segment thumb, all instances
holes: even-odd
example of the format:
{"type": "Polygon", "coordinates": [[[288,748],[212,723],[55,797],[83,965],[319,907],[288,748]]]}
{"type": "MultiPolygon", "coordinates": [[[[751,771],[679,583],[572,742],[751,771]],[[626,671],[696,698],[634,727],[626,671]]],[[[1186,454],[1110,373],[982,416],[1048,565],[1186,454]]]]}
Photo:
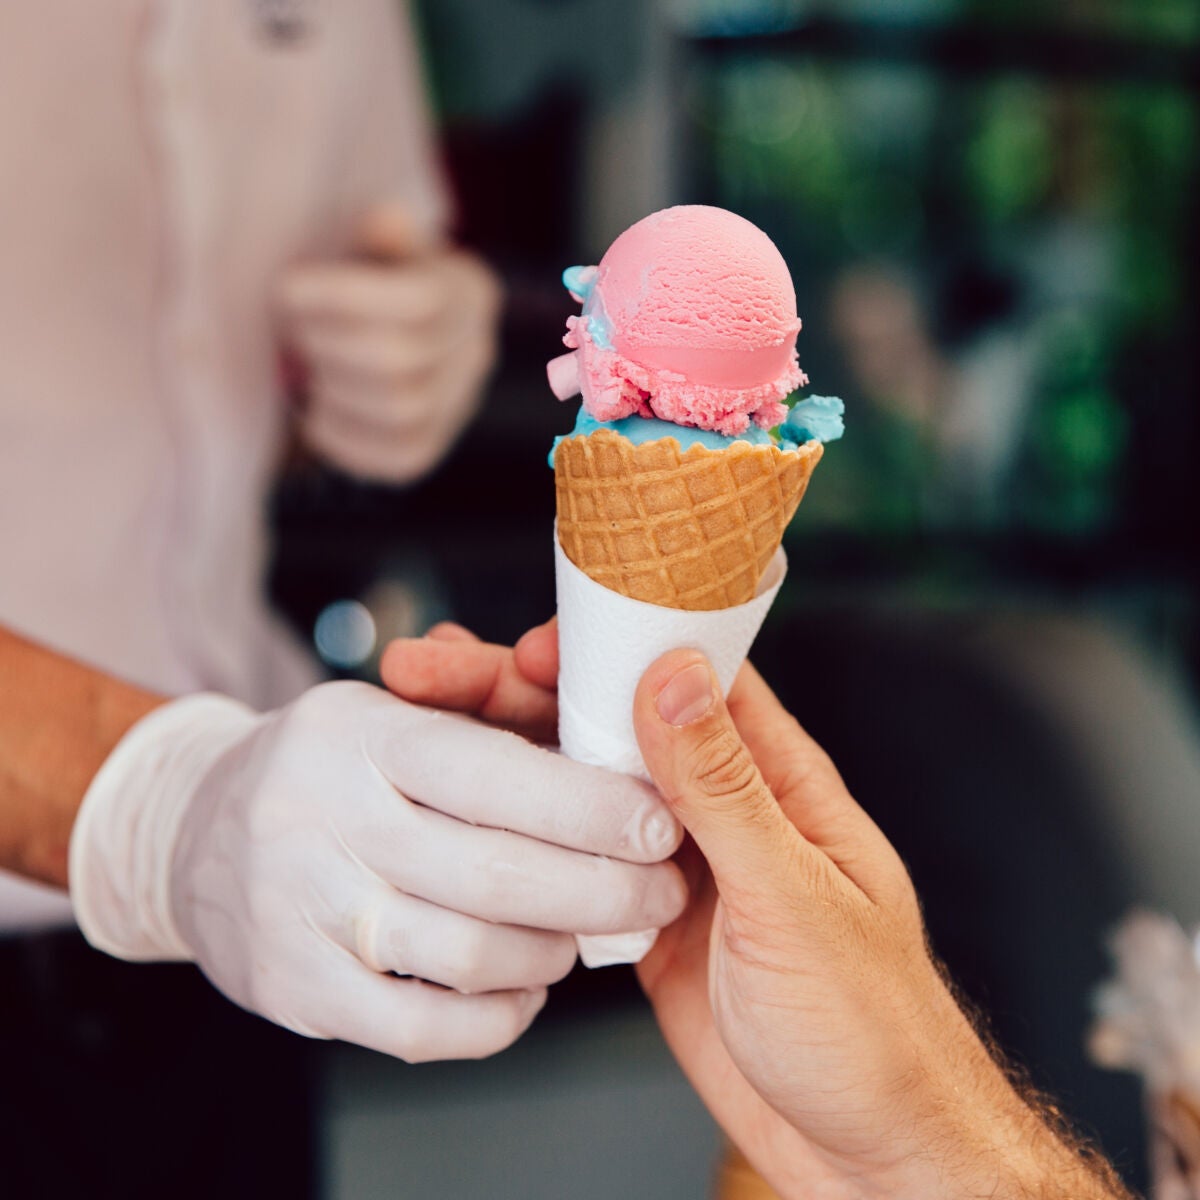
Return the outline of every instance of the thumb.
{"type": "Polygon", "coordinates": [[[366,259],[382,264],[392,264],[416,258],[436,248],[440,240],[438,233],[417,220],[408,208],[398,203],[378,205],[368,210],[359,222],[354,239],[354,250],[366,259]]]}
{"type": "Polygon", "coordinates": [[[655,662],[643,676],[634,699],[634,722],[640,748],[652,780],[708,861],[721,894],[728,901],[733,893],[760,893],[796,863],[796,854],[817,855],[784,815],[734,725],[709,662],[695,650],[672,651],[655,662]]]}

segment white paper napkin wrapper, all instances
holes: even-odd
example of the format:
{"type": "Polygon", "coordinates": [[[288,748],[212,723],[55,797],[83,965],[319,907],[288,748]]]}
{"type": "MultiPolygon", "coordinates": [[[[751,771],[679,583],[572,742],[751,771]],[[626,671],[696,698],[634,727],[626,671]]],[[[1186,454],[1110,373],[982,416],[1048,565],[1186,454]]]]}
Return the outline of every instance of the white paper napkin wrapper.
{"type": "MultiPolygon", "coordinates": [[[[721,610],[696,612],[677,610],[630,599],[593,581],[570,561],[561,548],[555,532],[555,550],[560,667],[558,684],[559,738],[562,751],[572,759],[649,780],[633,728],[633,700],[638,683],[648,666],[672,649],[689,648],[700,650],[712,664],[724,695],[728,692],[784,579],[788,562],[781,547],[773,557],[751,602],[721,610]]],[[[657,930],[628,934],[578,937],[580,956],[587,967],[639,962],[653,945],[657,930]]]]}

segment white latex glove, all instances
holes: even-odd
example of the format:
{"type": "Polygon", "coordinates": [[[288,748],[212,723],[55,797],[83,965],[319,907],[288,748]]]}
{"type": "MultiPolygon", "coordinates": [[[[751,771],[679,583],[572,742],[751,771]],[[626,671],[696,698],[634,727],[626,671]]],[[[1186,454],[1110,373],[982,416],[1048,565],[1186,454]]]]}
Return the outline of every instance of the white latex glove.
{"type": "Polygon", "coordinates": [[[169,703],[135,725],[98,774],[82,805],[69,848],[71,894],[80,926],[94,946],[124,959],[194,959],[218,988],[241,1005],[303,1035],[354,1042],[410,1060],[481,1057],[503,1049],[523,1032],[545,1000],[545,986],[566,974],[575,960],[574,931],[605,933],[664,925],[681,912],[687,892],[676,866],[662,862],[680,842],[679,827],[650,787],[564,759],[517,737],[461,717],[409,704],[369,685],[347,682],[320,685],[279,711],[261,716],[222,696],[196,696],[169,703]]]}
{"type": "Polygon", "coordinates": [[[278,295],[284,340],[298,351],[308,371],[308,403],[301,420],[302,434],[313,450],[355,475],[395,483],[409,482],[430,470],[442,458],[471,417],[496,355],[496,329],[501,293],[497,279],[481,259],[465,251],[445,246],[409,226],[402,210],[381,207],[363,220],[357,244],[363,259],[302,265],[285,272],[278,295]]]}

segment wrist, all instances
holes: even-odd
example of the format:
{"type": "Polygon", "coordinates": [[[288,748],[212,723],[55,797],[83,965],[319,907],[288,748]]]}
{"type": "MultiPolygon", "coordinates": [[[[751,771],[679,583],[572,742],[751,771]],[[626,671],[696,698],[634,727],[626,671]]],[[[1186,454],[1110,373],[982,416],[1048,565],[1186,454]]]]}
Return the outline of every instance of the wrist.
{"type": "Polygon", "coordinates": [[[92,946],[116,957],[134,961],[189,960],[192,956],[173,919],[170,897],[171,864],[180,825],[196,787],[219,758],[250,731],[260,718],[244,705],[221,695],[199,694],[161,705],[131,727],[102,765],[88,789],[72,829],[69,851],[69,890],[79,927],[92,946]]]}

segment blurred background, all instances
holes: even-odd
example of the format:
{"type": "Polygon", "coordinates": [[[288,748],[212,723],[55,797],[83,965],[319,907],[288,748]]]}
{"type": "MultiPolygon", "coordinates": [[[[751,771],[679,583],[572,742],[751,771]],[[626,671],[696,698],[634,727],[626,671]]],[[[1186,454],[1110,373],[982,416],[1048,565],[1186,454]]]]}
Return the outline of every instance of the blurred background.
{"type": "MultiPolygon", "coordinates": [[[[923,897],[934,946],[1008,1051],[1096,1135],[1136,1187],[1146,1179],[1137,1084],[1086,1064],[1089,991],[1106,974],[1105,932],[1135,902],[1200,921],[1200,766],[1195,717],[1200,648],[1197,518],[1200,506],[1197,344],[1200,340],[1200,7],[1192,0],[1068,0],[1054,5],[975,0],[423,0],[415,6],[463,238],[497,265],[508,287],[502,363],[477,422],[434,476],[409,490],[365,486],[306,462],[294,466],[275,495],[274,599],[334,674],[372,678],[383,644],[448,617],[505,643],[553,612],[551,439],[574,423],[544,382],[573,304],[558,280],[564,266],[594,262],[627,224],[672,202],[729,206],[766,229],[791,265],[801,314],[800,359],[817,392],[846,399],[847,437],[831,446],[789,535],[790,577],[753,654],[764,675],[837,760],[855,793],[904,853],[923,897]]],[[[628,970],[573,974],[526,1041],[488,1064],[409,1067],[344,1047],[316,1047],[324,1189],[329,1197],[697,1197],[708,1189],[719,1138],[660,1043],[628,970]]]]}

